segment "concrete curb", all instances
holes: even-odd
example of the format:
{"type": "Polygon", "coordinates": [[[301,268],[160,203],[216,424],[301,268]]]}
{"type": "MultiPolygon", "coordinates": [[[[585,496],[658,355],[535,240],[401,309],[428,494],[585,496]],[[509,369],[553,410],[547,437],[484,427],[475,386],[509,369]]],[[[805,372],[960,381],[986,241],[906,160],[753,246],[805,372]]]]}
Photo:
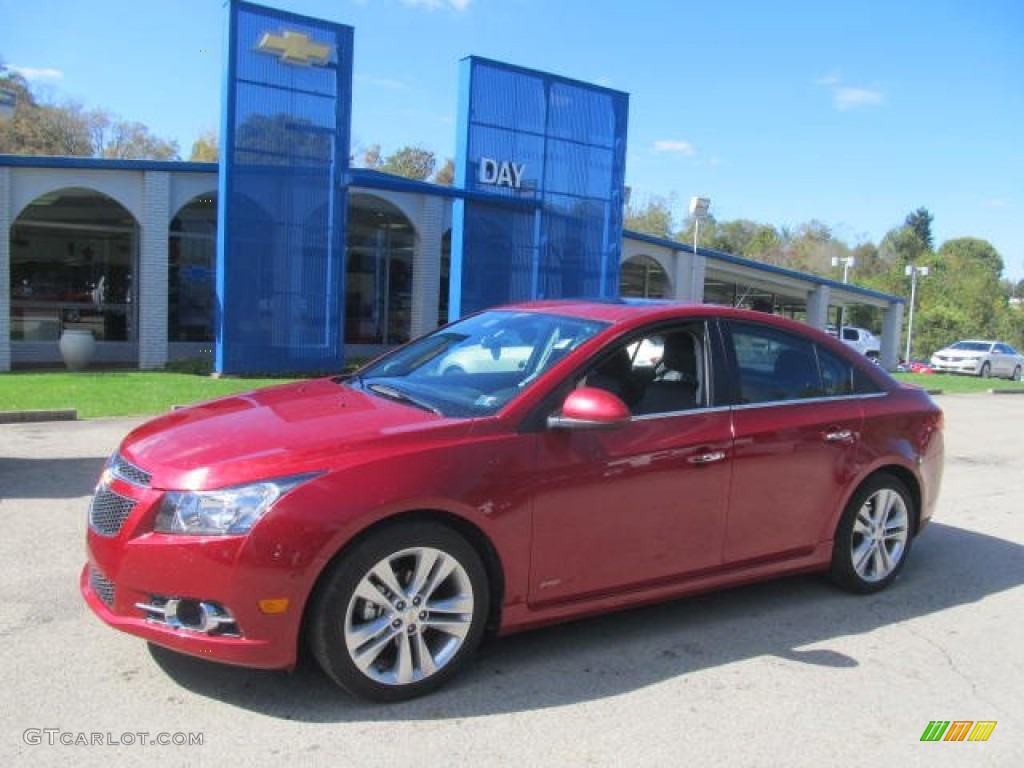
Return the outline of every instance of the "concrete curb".
{"type": "Polygon", "coordinates": [[[77,409],[59,409],[57,410],[37,410],[0,412],[0,424],[9,424],[60,421],[77,421],[77,409]]]}
{"type": "Polygon", "coordinates": [[[1024,388],[1020,389],[991,389],[987,392],[992,395],[1024,395],[1024,388]]]}

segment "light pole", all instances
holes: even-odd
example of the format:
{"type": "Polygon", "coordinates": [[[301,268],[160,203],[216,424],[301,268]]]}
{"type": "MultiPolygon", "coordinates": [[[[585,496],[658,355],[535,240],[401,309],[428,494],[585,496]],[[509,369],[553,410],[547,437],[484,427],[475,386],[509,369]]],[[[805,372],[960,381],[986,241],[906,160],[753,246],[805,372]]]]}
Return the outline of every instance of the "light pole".
{"type": "Polygon", "coordinates": [[[694,220],[694,231],[693,252],[696,257],[698,251],[699,229],[700,221],[707,218],[710,204],[710,199],[705,197],[698,197],[696,196],[691,198],[689,210],[691,218],[694,220]]]}
{"type": "Polygon", "coordinates": [[[913,325],[916,295],[916,288],[918,276],[925,277],[929,275],[929,267],[925,266],[907,265],[905,268],[905,274],[911,277],[912,284],[911,291],[907,338],[905,360],[909,363],[911,357],[913,325]]]}
{"type": "MultiPolygon", "coordinates": [[[[831,262],[833,267],[838,267],[841,263],[843,266],[843,284],[848,283],[849,269],[856,267],[856,258],[852,256],[846,257],[837,257],[833,256],[831,262]]],[[[840,340],[842,337],[842,329],[845,324],[845,304],[839,307],[838,333],[840,340]]]]}
{"type": "Polygon", "coordinates": [[[848,278],[849,270],[856,267],[856,258],[852,256],[848,257],[832,257],[831,263],[833,267],[838,267],[841,263],[843,266],[843,283],[848,283],[848,278]]]}

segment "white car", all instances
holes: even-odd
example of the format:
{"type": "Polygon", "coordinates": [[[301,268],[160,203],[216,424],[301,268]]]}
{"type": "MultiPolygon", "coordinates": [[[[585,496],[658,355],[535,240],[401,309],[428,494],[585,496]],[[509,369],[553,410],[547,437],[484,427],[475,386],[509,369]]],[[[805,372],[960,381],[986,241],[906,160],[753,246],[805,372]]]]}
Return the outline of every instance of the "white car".
{"type": "Polygon", "coordinates": [[[987,378],[991,376],[1019,380],[1024,369],[1024,357],[1011,346],[1003,342],[988,340],[961,340],[950,346],[938,351],[931,357],[930,364],[937,372],[960,373],[987,378]]]}
{"type": "Polygon", "coordinates": [[[868,329],[843,325],[841,335],[834,326],[829,326],[827,330],[829,334],[839,338],[846,344],[872,360],[878,360],[880,356],[880,339],[868,329]]]}

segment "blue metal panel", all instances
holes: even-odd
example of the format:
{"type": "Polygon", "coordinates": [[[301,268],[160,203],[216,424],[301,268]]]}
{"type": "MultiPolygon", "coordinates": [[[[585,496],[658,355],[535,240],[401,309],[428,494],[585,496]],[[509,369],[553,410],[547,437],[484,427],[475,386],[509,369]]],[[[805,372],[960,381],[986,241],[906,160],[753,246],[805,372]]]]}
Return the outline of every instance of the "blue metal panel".
{"type": "Polygon", "coordinates": [[[450,295],[450,319],[502,302],[539,298],[612,298],[618,295],[618,266],[620,258],[628,96],[622,93],[548,74],[474,57],[463,60],[456,165],[465,197],[454,206],[450,295]]]}
{"type": "Polygon", "coordinates": [[[339,368],[343,361],[344,234],[347,205],[346,173],[349,155],[353,28],[238,1],[230,4],[227,76],[221,153],[217,271],[218,316],[215,367],[221,373],[325,371],[339,368]]]}

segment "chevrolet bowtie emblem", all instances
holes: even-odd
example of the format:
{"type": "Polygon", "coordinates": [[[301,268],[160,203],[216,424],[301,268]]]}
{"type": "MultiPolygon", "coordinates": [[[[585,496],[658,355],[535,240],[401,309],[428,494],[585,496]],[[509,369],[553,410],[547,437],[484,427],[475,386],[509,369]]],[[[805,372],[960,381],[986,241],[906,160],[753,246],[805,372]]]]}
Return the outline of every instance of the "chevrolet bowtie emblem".
{"type": "Polygon", "coordinates": [[[256,50],[272,55],[277,55],[283,63],[303,66],[316,65],[322,66],[328,63],[332,52],[332,45],[312,42],[305,33],[284,30],[281,34],[263,33],[256,50]]]}

